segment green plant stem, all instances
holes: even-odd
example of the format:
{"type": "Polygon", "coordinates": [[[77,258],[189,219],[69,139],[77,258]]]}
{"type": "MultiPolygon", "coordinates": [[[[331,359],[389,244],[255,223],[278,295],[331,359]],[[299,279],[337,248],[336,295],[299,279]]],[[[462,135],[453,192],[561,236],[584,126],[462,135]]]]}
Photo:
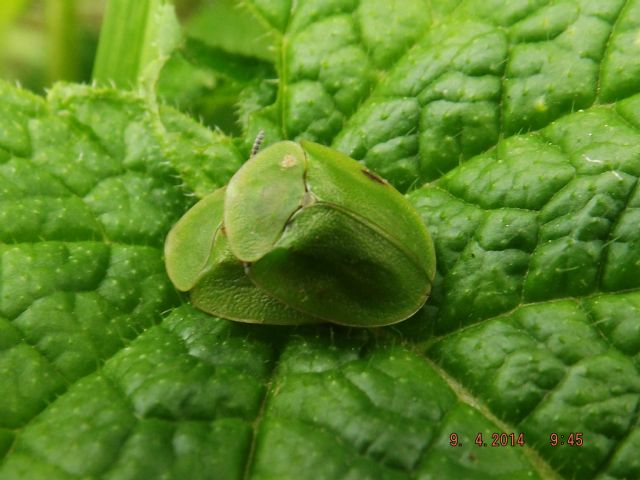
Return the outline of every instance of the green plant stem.
{"type": "Polygon", "coordinates": [[[160,0],[110,0],[107,5],[99,42],[97,54],[93,72],[93,79],[100,83],[113,82],[120,87],[129,87],[136,83],[141,72],[141,59],[144,55],[146,34],[150,16],[160,0]]]}
{"type": "Polygon", "coordinates": [[[93,71],[93,80],[99,83],[113,83],[120,88],[130,88],[149,80],[153,82],[160,65],[180,39],[180,29],[171,4],[165,0],[109,0],[106,10],[93,71]],[[149,67],[156,66],[155,70],[149,67]]]}
{"type": "Polygon", "coordinates": [[[48,0],[46,4],[48,47],[48,76],[50,82],[61,80],[78,80],[80,73],[80,66],[81,50],[79,42],[76,0],[48,0]]]}

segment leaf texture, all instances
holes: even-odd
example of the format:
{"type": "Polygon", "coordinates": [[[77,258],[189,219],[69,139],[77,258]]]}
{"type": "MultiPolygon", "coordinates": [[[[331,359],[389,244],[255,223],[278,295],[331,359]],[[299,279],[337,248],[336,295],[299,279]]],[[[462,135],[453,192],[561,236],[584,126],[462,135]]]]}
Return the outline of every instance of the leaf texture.
{"type": "Polygon", "coordinates": [[[248,112],[244,139],[228,139],[165,107],[158,112],[134,94],[79,86],[57,86],[45,101],[3,83],[0,87],[0,479],[157,478],[390,478],[569,478],[620,479],[640,477],[640,193],[640,110],[639,1],[524,1],[402,2],[315,0],[302,2],[255,0],[241,4],[280,40],[278,95],[274,104],[248,112]],[[436,246],[438,271],[431,300],[415,317],[395,327],[361,330],[326,326],[285,328],[238,324],[203,314],[182,302],[165,275],[160,251],[167,231],[197,197],[223,185],[243,160],[242,151],[261,127],[269,140],[306,138],[329,144],[359,159],[403,189],[428,225],[436,246]],[[525,446],[491,446],[494,434],[524,433],[525,446]],[[584,446],[566,445],[570,433],[582,433],[584,446]],[[550,447],[550,434],[564,435],[565,445],[550,447]],[[480,432],[487,447],[474,444],[480,432]],[[461,447],[450,445],[454,432],[461,447]]]}

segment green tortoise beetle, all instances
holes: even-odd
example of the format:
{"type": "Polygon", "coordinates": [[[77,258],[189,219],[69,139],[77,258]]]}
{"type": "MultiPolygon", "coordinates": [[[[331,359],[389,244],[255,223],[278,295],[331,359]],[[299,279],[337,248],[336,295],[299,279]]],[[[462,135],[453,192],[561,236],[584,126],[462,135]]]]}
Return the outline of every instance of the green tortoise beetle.
{"type": "Polygon", "coordinates": [[[280,141],[259,152],[260,135],[250,158],[231,179],[228,185],[204,197],[177,222],[169,233],[165,245],[165,259],[168,275],[178,290],[188,292],[194,306],[213,315],[240,322],[292,325],[326,322],[355,327],[369,327],[393,324],[408,318],[424,304],[430,292],[435,272],[434,245],[421,218],[406,199],[381,177],[342,153],[310,141],[280,141]]]}

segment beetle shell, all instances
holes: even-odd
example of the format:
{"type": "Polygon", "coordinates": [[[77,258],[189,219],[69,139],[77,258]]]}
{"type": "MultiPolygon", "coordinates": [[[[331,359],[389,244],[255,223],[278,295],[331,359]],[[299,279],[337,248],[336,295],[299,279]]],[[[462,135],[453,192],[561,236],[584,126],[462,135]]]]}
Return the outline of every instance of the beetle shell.
{"type": "Polygon", "coordinates": [[[169,233],[165,246],[167,273],[177,289],[189,292],[194,306],[214,315],[243,322],[293,325],[326,321],[347,326],[368,327],[392,324],[408,318],[426,302],[435,273],[435,257],[433,244],[424,223],[406,199],[383,179],[356,161],[334,150],[315,143],[285,141],[274,144],[250,158],[234,176],[227,187],[205,197],[184,215],[169,233]]]}

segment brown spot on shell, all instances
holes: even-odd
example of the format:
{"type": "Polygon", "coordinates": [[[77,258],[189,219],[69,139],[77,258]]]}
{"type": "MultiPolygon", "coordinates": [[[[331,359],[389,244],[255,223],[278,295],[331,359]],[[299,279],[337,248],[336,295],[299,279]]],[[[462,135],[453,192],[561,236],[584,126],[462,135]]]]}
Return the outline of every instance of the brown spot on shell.
{"type": "Polygon", "coordinates": [[[383,185],[387,185],[388,183],[386,180],[379,176],[377,174],[366,168],[363,168],[362,173],[372,180],[379,183],[383,185]]]}
{"type": "Polygon", "coordinates": [[[297,159],[292,155],[289,154],[285,155],[280,163],[280,165],[284,168],[290,168],[296,165],[297,163],[297,159]]]}

